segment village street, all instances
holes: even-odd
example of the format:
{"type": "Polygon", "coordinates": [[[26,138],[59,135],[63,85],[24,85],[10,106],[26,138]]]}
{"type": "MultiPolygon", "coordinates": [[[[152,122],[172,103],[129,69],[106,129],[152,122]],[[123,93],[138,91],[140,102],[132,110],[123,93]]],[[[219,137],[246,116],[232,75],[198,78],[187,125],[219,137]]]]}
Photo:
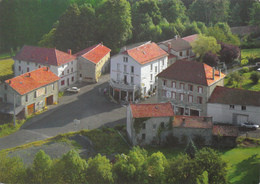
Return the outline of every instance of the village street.
{"type": "Polygon", "coordinates": [[[76,94],[66,94],[59,99],[59,104],[51,106],[48,111],[34,117],[24,124],[22,128],[18,131],[6,137],[0,138],[0,150],[13,147],[27,143],[48,138],[57,135],[57,134],[80,130],[81,129],[92,129],[97,128],[104,125],[107,126],[112,126],[118,124],[124,124],[126,121],[126,107],[120,105],[115,103],[111,102],[109,98],[103,94],[103,89],[106,88],[108,89],[108,85],[109,75],[105,75],[100,78],[99,83],[93,84],[77,84],[81,89],[80,93],[76,94]],[[81,120],[75,123],[74,119],[81,120]]]}

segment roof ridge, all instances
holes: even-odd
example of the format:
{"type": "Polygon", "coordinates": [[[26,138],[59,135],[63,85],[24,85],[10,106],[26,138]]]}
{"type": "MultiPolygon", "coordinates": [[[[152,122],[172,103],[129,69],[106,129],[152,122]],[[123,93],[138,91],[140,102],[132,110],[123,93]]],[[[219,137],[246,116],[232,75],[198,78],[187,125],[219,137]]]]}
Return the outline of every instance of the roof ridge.
{"type": "MultiPolygon", "coordinates": [[[[95,46],[91,49],[82,55],[80,56],[83,56],[93,50],[97,48],[101,43],[97,44],[95,45],[97,46],[95,46]]],[[[86,47],[86,49],[87,49],[87,48],[86,47]]]]}
{"type": "Polygon", "coordinates": [[[130,49],[125,50],[128,51],[136,48],[139,47],[143,46],[150,43],[154,43],[155,42],[148,41],[144,43],[143,44],[130,49]]]}

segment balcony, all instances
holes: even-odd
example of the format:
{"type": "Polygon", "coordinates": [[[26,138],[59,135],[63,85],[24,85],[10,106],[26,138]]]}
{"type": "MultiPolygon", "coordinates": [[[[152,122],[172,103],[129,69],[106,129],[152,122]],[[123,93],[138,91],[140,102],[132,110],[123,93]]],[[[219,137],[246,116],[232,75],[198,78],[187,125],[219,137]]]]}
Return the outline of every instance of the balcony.
{"type": "Polygon", "coordinates": [[[110,81],[110,86],[114,88],[116,88],[122,90],[133,91],[137,89],[137,86],[133,84],[127,83],[122,82],[124,81],[116,81],[112,79],[110,81]]]}

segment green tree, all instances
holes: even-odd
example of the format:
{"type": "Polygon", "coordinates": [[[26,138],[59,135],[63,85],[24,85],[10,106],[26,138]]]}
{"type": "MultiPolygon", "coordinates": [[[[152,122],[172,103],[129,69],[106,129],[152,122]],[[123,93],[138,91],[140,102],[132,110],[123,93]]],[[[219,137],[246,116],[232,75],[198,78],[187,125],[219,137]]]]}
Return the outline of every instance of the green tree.
{"type": "Polygon", "coordinates": [[[233,72],[230,76],[230,84],[231,82],[231,81],[235,81],[236,83],[236,85],[234,86],[239,87],[240,87],[242,82],[243,82],[244,78],[237,72],[233,72]]]}
{"type": "Polygon", "coordinates": [[[194,34],[200,34],[201,32],[199,28],[198,27],[196,22],[193,22],[189,24],[186,24],[185,30],[182,35],[184,36],[188,36],[194,34]]]}
{"type": "Polygon", "coordinates": [[[260,3],[259,1],[254,3],[253,2],[252,8],[250,10],[250,24],[260,26],[260,3]]]}
{"type": "Polygon", "coordinates": [[[50,32],[46,34],[44,34],[42,38],[38,43],[38,45],[42,47],[53,48],[55,47],[54,41],[54,37],[56,32],[56,28],[52,28],[50,32]]]}
{"type": "Polygon", "coordinates": [[[201,35],[199,35],[199,38],[193,42],[191,44],[193,52],[201,59],[202,59],[204,55],[208,52],[215,54],[219,52],[221,48],[219,44],[217,42],[215,38],[210,36],[210,37],[205,36],[201,35]]]}
{"type": "Polygon", "coordinates": [[[198,151],[197,148],[194,143],[192,139],[190,138],[189,137],[188,143],[184,151],[186,151],[184,152],[192,158],[194,158],[197,151],[198,151]]]}
{"type": "Polygon", "coordinates": [[[53,171],[52,182],[50,183],[71,183],[75,184],[80,183],[86,183],[86,179],[87,175],[86,171],[87,169],[87,164],[85,160],[80,157],[78,153],[74,150],[70,150],[69,152],[63,155],[63,157],[54,164],[53,171]]]}
{"type": "Polygon", "coordinates": [[[199,168],[204,171],[207,171],[208,175],[208,183],[211,184],[223,184],[227,183],[227,166],[226,162],[223,161],[218,153],[212,149],[208,148],[204,148],[200,150],[196,153],[196,155],[195,160],[198,165],[199,168]]]}
{"type": "Polygon", "coordinates": [[[251,80],[253,84],[257,84],[260,78],[260,73],[255,71],[253,72],[252,72],[250,76],[250,80],[251,80]]]}
{"type": "Polygon", "coordinates": [[[93,158],[93,160],[91,157],[88,161],[87,175],[87,179],[88,183],[93,184],[99,183],[100,184],[113,183],[112,170],[112,166],[110,162],[105,156],[101,156],[99,153],[98,155],[93,158]]]}
{"type": "Polygon", "coordinates": [[[131,11],[130,3],[125,0],[107,0],[106,2],[101,5],[97,11],[98,21],[98,28],[99,26],[98,34],[99,38],[98,39],[99,41],[103,41],[108,47],[115,51],[126,43],[127,40],[131,38],[132,32],[131,11]]]}

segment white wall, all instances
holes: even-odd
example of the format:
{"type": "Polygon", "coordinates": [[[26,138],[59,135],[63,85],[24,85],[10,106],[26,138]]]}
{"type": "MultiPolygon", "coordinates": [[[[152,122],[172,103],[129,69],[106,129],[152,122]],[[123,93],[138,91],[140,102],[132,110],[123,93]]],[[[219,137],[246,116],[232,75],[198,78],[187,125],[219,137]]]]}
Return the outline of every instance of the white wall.
{"type": "MultiPolygon", "coordinates": [[[[232,124],[233,122],[233,117],[235,114],[248,115],[248,121],[258,124],[260,124],[260,107],[252,106],[246,106],[246,110],[241,110],[241,105],[234,105],[234,109],[230,109],[230,105],[222,104],[218,104],[208,103],[207,106],[207,110],[208,114],[207,116],[211,117],[212,115],[213,119],[213,122],[228,123],[232,124]]],[[[234,122],[235,124],[237,123],[235,122],[234,122]]]]}

